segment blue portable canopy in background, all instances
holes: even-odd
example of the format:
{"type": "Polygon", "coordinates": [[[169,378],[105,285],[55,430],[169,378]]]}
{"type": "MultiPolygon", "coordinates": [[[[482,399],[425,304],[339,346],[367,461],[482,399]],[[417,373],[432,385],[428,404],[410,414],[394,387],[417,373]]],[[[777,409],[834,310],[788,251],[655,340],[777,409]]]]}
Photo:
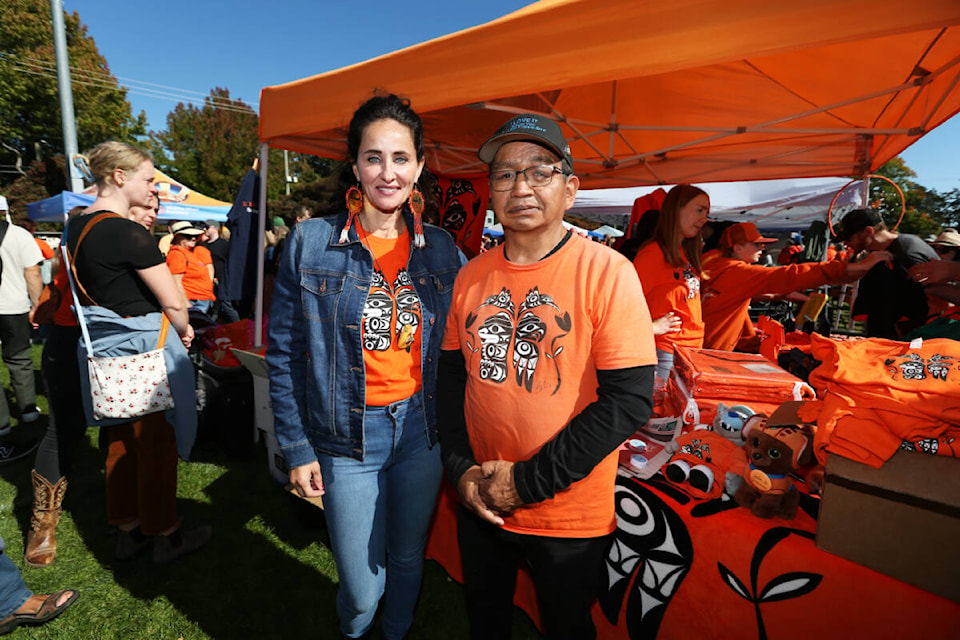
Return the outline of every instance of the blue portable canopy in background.
{"type": "MultiPolygon", "coordinates": [[[[164,222],[184,220],[196,222],[210,220],[225,223],[231,204],[201,194],[178,182],[158,169],[155,172],[155,183],[157,187],[161,205],[157,221],[164,222]]],[[[40,201],[27,204],[28,217],[36,222],[63,222],[71,209],[77,206],[89,206],[95,199],[96,187],[92,186],[81,193],[66,191],[40,201]]]]}

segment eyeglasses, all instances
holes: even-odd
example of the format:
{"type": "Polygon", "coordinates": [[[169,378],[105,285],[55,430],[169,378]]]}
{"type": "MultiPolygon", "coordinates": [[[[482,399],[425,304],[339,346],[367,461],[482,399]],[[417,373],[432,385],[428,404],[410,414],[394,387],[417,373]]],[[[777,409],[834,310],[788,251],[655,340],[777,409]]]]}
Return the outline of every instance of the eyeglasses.
{"type": "Polygon", "coordinates": [[[937,254],[942,255],[952,251],[956,251],[959,247],[950,246],[946,246],[941,245],[933,247],[937,254]]]}
{"type": "Polygon", "coordinates": [[[501,192],[508,191],[512,189],[519,175],[523,175],[529,187],[543,187],[550,184],[554,175],[564,173],[559,167],[548,165],[536,165],[519,171],[506,169],[495,171],[490,174],[490,184],[493,191],[501,192]]]}

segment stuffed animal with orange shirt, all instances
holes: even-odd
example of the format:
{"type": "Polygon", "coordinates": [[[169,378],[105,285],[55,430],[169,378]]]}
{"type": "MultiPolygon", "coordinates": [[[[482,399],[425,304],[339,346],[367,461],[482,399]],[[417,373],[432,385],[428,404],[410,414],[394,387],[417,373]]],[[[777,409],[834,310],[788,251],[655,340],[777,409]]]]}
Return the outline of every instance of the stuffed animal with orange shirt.
{"type": "Polygon", "coordinates": [[[748,465],[743,474],[744,480],[734,496],[737,504],[751,509],[753,514],[762,518],[778,517],[792,520],[796,515],[800,498],[799,493],[790,474],[815,463],[811,442],[813,436],[801,425],[768,426],[766,415],[758,414],[750,418],[743,429],[747,433],[745,447],[748,465]]]}
{"type": "Polygon", "coordinates": [[[739,486],[746,462],[743,454],[744,436],[742,431],[746,422],[755,412],[745,405],[727,406],[720,402],[711,428],[701,427],[680,436],[664,448],[673,453],[663,473],[671,483],[682,485],[691,496],[698,499],[716,499],[723,493],[733,496],[739,486]]]}

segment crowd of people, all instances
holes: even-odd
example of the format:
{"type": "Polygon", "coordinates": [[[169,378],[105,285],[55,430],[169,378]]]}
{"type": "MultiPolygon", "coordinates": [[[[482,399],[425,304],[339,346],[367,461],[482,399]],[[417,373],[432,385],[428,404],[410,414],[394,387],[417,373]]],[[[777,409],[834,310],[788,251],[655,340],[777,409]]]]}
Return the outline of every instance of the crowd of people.
{"type": "MultiPolygon", "coordinates": [[[[274,220],[267,252],[273,283],[266,356],[276,436],[288,465],[290,487],[302,497],[322,496],[331,548],[337,567],[339,631],[346,638],[370,637],[378,610],[381,638],[409,638],[421,585],[429,525],[444,472],[460,494],[457,523],[471,638],[509,638],[518,564],[530,568],[546,638],[595,638],[590,610],[602,579],[602,558],[615,526],[613,489],[618,447],[652,416],[655,389],[663,386],[672,367],[674,346],[755,351],[757,338],[747,312],[752,298],[861,279],[858,309],[866,315],[868,336],[899,337],[960,296],[960,233],[948,228],[930,243],[889,230],[873,210],[853,210],[838,227],[855,258],[803,263],[796,240],[779,266],[763,266],[764,249],[773,242],[749,222],[729,225],[704,248],[711,199],[696,185],[677,184],[622,249],[629,257],[569,230],[562,222],[580,187],[568,144],[556,122],[536,114],[517,115],[495,130],[477,152],[489,169],[490,205],[503,228],[502,241],[485,238],[482,253],[468,262],[449,234],[423,220],[434,179],[425,165],[423,123],[408,101],[393,95],[375,95],[355,111],[347,133],[348,163],[341,178],[345,208],[339,215],[313,218],[304,207],[291,227],[274,220]]],[[[175,222],[159,244],[152,232],[159,208],[151,156],[134,146],[107,141],[81,158],[84,172],[97,189],[97,200],[68,221],[51,279],[64,298],[47,333],[41,369],[49,400],[49,424],[32,469],[33,508],[24,561],[31,567],[50,566],[57,558],[56,532],[75,448],[89,425],[100,427],[106,455],[107,525],[117,528],[115,556],[123,561],[149,550],[155,563],[167,563],[202,547],[212,538],[212,526],[183,523],[176,508],[177,459],[188,459],[197,429],[192,364],[186,352],[196,337],[190,318],[237,320],[233,301],[218,296],[228,252],[217,223],[175,222]],[[81,312],[95,355],[117,356],[163,348],[175,408],[130,419],[97,419],[91,407],[85,345],[74,309],[81,312]]],[[[40,248],[23,228],[1,228],[0,339],[23,423],[38,418],[29,357],[29,329],[42,287],[40,248]]],[[[76,589],[38,597],[26,589],[15,565],[0,551],[0,633],[51,619],[77,600],[76,589]]],[[[0,430],[10,423],[8,407],[0,400],[0,430]]]]}

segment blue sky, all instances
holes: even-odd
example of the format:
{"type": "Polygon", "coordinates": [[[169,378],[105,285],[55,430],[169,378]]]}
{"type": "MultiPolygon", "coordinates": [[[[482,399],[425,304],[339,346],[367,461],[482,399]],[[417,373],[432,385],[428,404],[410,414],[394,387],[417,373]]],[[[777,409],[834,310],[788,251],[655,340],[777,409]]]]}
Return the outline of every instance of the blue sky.
{"type": "MultiPolygon", "coordinates": [[[[179,102],[194,96],[199,100],[217,85],[229,89],[231,96],[258,108],[260,89],[349,65],[492,20],[531,3],[523,0],[408,0],[404,2],[385,2],[381,0],[275,0],[271,2],[244,0],[166,0],[147,9],[128,0],[63,0],[67,12],[77,11],[117,78],[142,90],[127,94],[135,112],[146,111],[151,129],[165,129],[166,114],[179,102]]],[[[914,144],[901,155],[916,173],[919,184],[945,192],[960,186],[960,115],[955,117],[914,144]]]]}

